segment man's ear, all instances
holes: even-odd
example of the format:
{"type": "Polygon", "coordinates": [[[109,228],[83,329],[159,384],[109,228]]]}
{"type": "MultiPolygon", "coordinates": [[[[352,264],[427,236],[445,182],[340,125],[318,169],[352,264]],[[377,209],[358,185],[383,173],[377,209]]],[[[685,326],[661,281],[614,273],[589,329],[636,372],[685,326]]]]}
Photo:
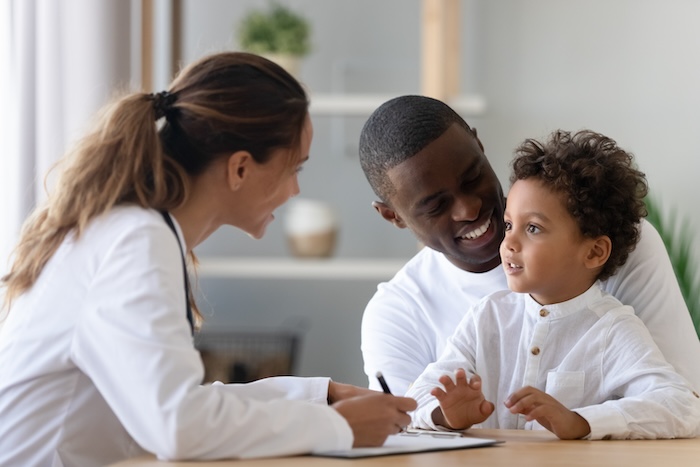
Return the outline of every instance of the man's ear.
{"type": "Polygon", "coordinates": [[[373,201],[372,205],[382,217],[386,220],[390,222],[397,227],[402,229],[407,227],[403,220],[401,218],[393,209],[383,202],[379,201],[373,201]]]}
{"type": "Polygon", "coordinates": [[[471,127],[470,129],[472,134],[479,146],[482,152],[485,152],[484,147],[477,134],[477,130],[475,127],[471,127]]]}
{"type": "Polygon", "coordinates": [[[246,151],[237,151],[229,156],[227,160],[227,182],[230,189],[234,191],[238,190],[246,180],[249,177],[253,160],[252,155],[246,151]]]}
{"type": "Polygon", "coordinates": [[[612,245],[609,237],[604,235],[592,239],[584,261],[585,266],[590,269],[601,268],[608,260],[612,250],[612,245]]]}

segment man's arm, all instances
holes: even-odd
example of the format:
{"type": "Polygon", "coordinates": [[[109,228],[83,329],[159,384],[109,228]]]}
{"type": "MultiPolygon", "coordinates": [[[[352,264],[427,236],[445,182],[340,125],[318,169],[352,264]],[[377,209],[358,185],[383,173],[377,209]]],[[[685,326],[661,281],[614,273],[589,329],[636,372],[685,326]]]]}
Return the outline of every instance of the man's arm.
{"type": "Polygon", "coordinates": [[[625,265],[612,277],[603,283],[604,289],[613,295],[624,304],[631,305],[648,328],[655,342],[666,358],[682,376],[689,380],[696,390],[700,390],[700,343],[678,284],[664,244],[655,228],[648,221],[642,221],[640,242],[630,255],[625,265]]]}
{"type": "Polygon", "coordinates": [[[388,385],[396,396],[405,394],[411,384],[434,359],[431,349],[426,340],[427,327],[421,325],[422,319],[416,309],[416,304],[409,303],[389,284],[380,284],[378,290],[368,304],[363,315],[361,334],[361,346],[364,362],[364,368],[371,389],[382,390],[375,376],[377,371],[381,371],[388,385]]]}

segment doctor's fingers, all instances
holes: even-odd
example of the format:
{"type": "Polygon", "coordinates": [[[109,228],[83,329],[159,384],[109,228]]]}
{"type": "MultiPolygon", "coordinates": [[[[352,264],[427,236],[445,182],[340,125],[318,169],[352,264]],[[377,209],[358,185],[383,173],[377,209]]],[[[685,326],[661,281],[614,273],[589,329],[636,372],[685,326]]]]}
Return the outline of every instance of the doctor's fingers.
{"type": "Polygon", "coordinates": [[[390,396],[393,403],[398,411],[403,412],[407,412],[415,410],[417,407],[417,402],[415,399],[407,397],[390,396]]]}

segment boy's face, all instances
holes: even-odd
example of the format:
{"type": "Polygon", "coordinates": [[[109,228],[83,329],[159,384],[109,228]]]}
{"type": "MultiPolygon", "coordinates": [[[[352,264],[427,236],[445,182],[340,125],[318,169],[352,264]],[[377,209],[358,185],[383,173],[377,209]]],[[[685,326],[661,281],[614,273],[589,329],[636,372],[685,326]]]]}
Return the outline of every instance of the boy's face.
{"type": "Polygon", "coordinates": [[[386,172],[395,190],[388,204],[378,203],[374,206],[386,220],[401,228],[409,228],[424,245],[444,254],[449,261],[464,270],[475,272],[484,272],[498,266],[500,260],[498,247],[504,235],[503,220],[504,199],[500,182],[491,167],[475,134],[455,124],[442,135],[417,154],[386,172]]]}
{"type": "Polygon", "coordinates": [[[590,268],[591,249],[596,241],[583,236],[575,219],[568,213],[561,195],[550,191],[538,179],[530,178],[516,181],[509,192],[504,216],[506,233],[500,249],[503,267],[506,274],[509,288],[515,292],[528,293],[539,303],[543,305],[566,301],[586,291],[594,282],[598,270],[590,268]]]}

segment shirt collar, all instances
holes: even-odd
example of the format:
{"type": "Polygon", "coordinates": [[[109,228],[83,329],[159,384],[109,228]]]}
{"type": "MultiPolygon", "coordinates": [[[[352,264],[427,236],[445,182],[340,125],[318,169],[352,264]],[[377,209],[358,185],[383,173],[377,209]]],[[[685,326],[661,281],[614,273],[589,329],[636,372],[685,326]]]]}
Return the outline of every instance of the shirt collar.
{"type": "Polygon", "coordinates": [[[590,309],[594,308],[594,304],[602,298],[603,293],[598,282],[596,282],[587,290],[583,293],[569,300],[559,303],[547,305],[542,305],[537,302],[528,294],[525,297],[525,306],[527,314],[534,314],[541,317],[545,316],[551,319],[559,318],[567,316],[585,309],[590,309]]]}

